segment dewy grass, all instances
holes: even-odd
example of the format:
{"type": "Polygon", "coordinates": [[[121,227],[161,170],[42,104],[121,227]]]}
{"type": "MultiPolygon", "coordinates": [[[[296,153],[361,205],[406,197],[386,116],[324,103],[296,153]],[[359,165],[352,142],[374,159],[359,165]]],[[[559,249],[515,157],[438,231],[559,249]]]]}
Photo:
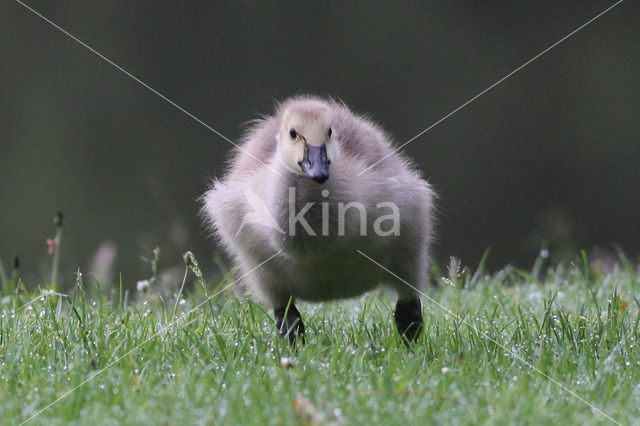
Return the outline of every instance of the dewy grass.
{"type": "Polygon", "coordinates": [[[393,328],[391,298],[380,291],[358,299],[320,305],[300,304],[307,324],[306,344],[293,347],[277,336],[271,312],[255,302],[237,300],[230,290],[215,297],[201,309],[192,309],[206,300],[213,283],[203,286],[194,274],[195,257],[189,253],[184,270],[191,269],[184,292],[179,293],[181,282],[174,285],[184,303],[150,297],[127,303],[119,294],[87,296],[80,273],[74,286],[64,294],[47,291],[28,291],[21,285],[8,292],[3,285],[0,357],[0,406],[3,424],[20,424],[88,378],[93,378],[34,418],[27,424],[352,424],[356,423],[413,424],[611,424],[610,420],[524,364],[519,357],[568,388],[618,422],[629,425],[640,417],[640,376],[638,274],[627,262],[608,274],[581,259],[573,266],[541,270],[542,280],[534,279],[532,272],[510,268],[494,273],[472,273],[456,264],[453,275],[458,284],[430,290],[429,296],[456,314],[454,318],[424,299],[425,330],[417,345],[408,351],[393,328]]]}

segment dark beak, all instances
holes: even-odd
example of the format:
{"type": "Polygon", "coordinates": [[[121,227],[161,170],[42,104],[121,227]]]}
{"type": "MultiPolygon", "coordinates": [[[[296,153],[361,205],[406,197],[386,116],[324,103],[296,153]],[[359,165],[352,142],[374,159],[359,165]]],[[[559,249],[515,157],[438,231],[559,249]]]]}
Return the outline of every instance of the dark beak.
{"type": "Polygon", "coordinates": [[[329,172],[328,167],[329,163],[327,159],[326,146],[324,145],[318,147],[307,145],[305,151],[304,158],[299,164],[302,169],[310,178],[319,183],[325,182],[329,177],[329,172]]]}

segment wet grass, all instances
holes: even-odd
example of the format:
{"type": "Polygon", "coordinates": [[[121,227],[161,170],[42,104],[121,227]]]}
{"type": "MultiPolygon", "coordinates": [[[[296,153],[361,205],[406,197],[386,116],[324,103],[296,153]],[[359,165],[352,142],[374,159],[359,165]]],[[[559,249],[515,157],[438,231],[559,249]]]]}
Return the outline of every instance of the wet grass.
{"type": "Polygon", "coordinates": [[[191,268],[182,296],[169,300],[141,296],[134,302],[120,289],[88,297],[81,275],[69,291],[59,293],[44,289],[29,291],[3,271],[0,359],[0,406],[3,424],[124,424],[488,424],[584,424],[635,423],[640,416],[640,354],[638,343],[640,277],[634,269],[624,265],[606,274],[579,258],[575,265],[527,272],[511,269],[488,275],[481,268],[473,274],[454,267],[440,288],[429,291],[424,303],[425,330],[417,345],[407,351],[394,330],[391,298],[378,291],[356,300],[316,305],[299,304],[307,330],[306,345],[293,348],[276,336],[271,312],[256,303],[237,300],[229,289],[202,303],[215,293],[214,285],[202,285],[191,268]],[[451,310],[453,317],[434,302],[451,310]]]}

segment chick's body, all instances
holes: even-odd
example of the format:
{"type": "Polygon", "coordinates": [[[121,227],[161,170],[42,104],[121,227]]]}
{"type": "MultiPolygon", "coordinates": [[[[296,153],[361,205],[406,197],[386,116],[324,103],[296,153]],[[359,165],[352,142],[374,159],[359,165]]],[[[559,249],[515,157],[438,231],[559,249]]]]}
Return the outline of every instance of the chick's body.
{"type": "MultiPolygon", "coordinates": [[[[372,122],[353,113],[344,104],[313,97],[296,97],[282,103],[274,115],[255,122],[232,157],[226,178],[216,181],[204,197],[203,212],[224,249],[236,262],[239,281],[250,293],[276,310],[288,305],[291,298],[318,301],[357,296],[385,282],[399,294],[399,304],[411,303],[420,307],[418,293],[425,285],[428,266],[428,251],[432,233],[433,190],[406,159],[394,151],[389,137],[372,122]],[[369,260],[363,254],[375,260],[410,284],[403,283],[369,260]]],[[[286,318],[279,321],[286,325],[286,318]]]]}

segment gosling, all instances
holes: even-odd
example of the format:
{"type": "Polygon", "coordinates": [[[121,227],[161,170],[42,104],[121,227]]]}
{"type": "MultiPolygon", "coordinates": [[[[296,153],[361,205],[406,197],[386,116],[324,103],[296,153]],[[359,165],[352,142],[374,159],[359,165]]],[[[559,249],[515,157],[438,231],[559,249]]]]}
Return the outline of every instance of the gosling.
{"type": "Polygon", "coordinates": [[[394,315],[396,326],[405,343],[415,342],[422,329],[422,308],[419,296],[426,284],[433,224],[434,192],[407,158],[394,150],[390,137],[372,121],[352,112],[342,103],[314,96],[297,96],[277,105],[274,115],[254,121],[230,159],[226,177],[214,181],[203,197],[202,215],[224,250],[235,261],[237,281],[250,295],[273,308],[277,328],[281,336],[295,342],[296,337],[304,334],[304,323],[294,303],[298,300],[317,302],[358,296],[383,284],[395,291],[398,297],[394,315]],[[372,258],[389,271],[373,263],[372,258]],[[403,279],[398,281],[388,271],[403,279]]]}

